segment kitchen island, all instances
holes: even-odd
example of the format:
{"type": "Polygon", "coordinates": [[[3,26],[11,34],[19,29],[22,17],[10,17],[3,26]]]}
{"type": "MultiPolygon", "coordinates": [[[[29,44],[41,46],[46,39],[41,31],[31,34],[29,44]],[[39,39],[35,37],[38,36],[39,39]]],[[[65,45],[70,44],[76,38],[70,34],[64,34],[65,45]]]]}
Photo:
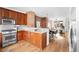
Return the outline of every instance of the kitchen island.
{"type": "Polygon", "coordinates": [[[18,32],[22,33],[18,36],[18,38],[21,37],[20,38],[25,40],[33,44],[42,49],[48,45],[49,43],[49,30],[45,28],[35,28],[29,27],[22,25],[20,26],[18,26],[18,32]],[[19,36],[24,35],[22,37],[19,36]]]}

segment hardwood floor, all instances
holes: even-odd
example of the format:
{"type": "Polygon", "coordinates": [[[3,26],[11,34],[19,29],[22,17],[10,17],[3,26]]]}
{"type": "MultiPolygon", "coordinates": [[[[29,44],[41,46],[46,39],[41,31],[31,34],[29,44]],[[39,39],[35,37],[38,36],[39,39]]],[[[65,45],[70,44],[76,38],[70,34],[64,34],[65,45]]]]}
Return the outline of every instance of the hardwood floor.
{"type": "Polygon", "coordinates": [[[12,45],[4,48],[0,51],[5,52],[68,52],[69,48],[68,50],[68,40],[67,35],[63,35],[64,38],[61,40],[61,38],[58,42],[57,39],[58,38],[54,38],[50,40],[50,44],[45,48],[42,50],[41,50],[32,44],[28,42],[23,40],[18,42],[18,43],[12,45]]]}
{"type": "Polygon", "coordinates": [[[60,35],[64,38],[58,38],[54,37],[50,42],[50,43],[44,50],[44,51],[49,52],[68,52],[69,50],[68,37],[67,33],[60,35]]]}

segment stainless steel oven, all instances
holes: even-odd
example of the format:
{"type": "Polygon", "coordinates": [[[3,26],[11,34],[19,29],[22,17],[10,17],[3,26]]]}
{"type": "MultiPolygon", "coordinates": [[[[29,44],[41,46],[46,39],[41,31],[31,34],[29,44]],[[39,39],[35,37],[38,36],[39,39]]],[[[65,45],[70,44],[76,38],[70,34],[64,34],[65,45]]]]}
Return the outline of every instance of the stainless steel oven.
{"type": "Polygon", "coordinates": [[[11,30],[3,30],[2,33],[3,34],[2,37],[2,47],[5,47],[12,44],[16,43],[17,39],[16,41],[16,29],[15,32],[12,28],[11,30]]]}

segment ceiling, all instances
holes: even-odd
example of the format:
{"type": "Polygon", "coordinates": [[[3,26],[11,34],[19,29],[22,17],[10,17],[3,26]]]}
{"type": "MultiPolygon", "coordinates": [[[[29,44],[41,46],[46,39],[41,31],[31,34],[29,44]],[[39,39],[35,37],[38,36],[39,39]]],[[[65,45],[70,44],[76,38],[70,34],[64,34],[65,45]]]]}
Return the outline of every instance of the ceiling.
{"type": "Polygon", "coordinates": [[[43,16],[51,18],[58,17],[63,17],[61,16],[65,17],[69,15],[69,8],[72,8],[70,7],[4,7],[6,8],[14,10],[25,13],[29,11],[33,11],[37,14],[36,15],[40,16],[44,17],[43,16]]]}

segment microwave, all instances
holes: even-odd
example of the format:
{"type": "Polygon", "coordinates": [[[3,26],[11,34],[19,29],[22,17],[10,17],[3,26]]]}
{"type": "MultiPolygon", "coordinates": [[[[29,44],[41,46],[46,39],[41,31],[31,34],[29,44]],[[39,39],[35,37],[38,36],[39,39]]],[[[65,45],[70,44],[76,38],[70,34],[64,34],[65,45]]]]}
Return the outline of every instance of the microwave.
{"type": "Polygon", "coordinates": [[[0,21],[0,25],[14,25],[15,24],[15,20],[11,19],[1,19],[0,21]]]}

